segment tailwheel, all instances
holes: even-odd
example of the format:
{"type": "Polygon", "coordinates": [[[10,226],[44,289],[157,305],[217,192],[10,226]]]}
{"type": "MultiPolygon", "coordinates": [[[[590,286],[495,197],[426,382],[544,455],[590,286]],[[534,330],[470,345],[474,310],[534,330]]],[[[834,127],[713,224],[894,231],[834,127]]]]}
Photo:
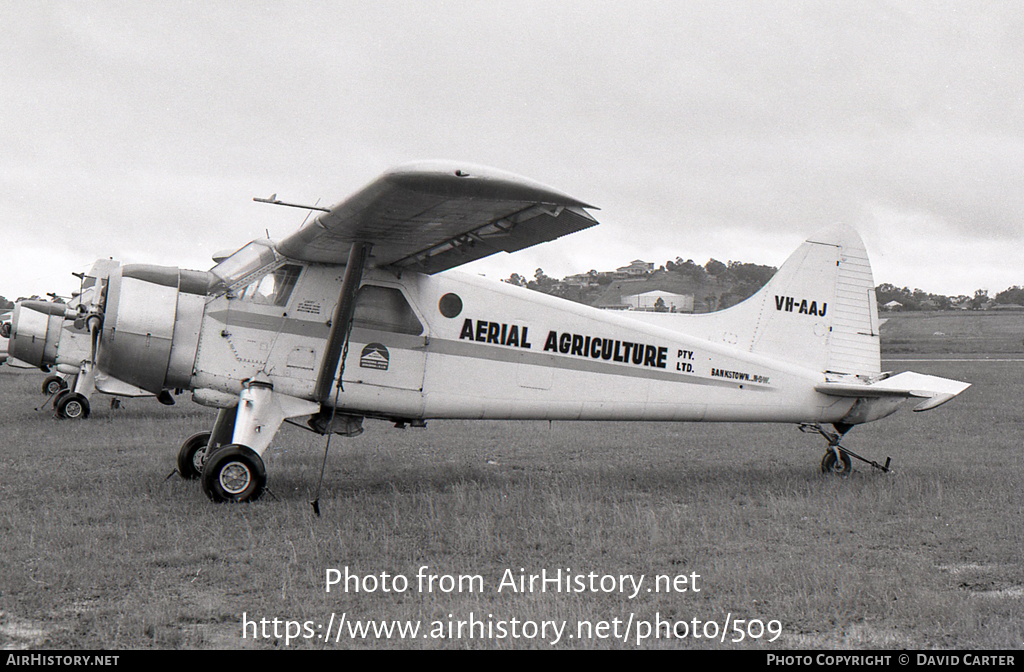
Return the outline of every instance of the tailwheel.
{"type": "Polygon", "coordinates": [[[89,416],[90,406],[88,399],[81,394],[75,392],[71,392],[58,397],[59,401],[56,407],[58,417],[65,419],[84,419],[89,416]]]}
{"type": "Polygon", "coordinates": [[[229,444],[216,449],[207,458],[202,468],[201,481],[203,490],[213,502],[243,502],[254,501],[261,496],[266,485],[266,474],[264,464],[260,456],[254,451],[246,446],[238,444],[229,444]]]}
{"type": "Polygon", "coordinates": [[[212,432],[206,431],[191,435],[181,446],[177,460],[178,473],[186,480],[193,480],[200,477],[206,457],[208,443],[212,432]]]}
{"type": "Polygon", "coordinates": [[[825,454],[822,460],[821,465],[822,473],[846,477],[852,472],[852,461],[848,453],[842,450],[838,451],[839,454],[837,458],[837,450],[829,449],[825,454]]]}
{"type": "Polygon", "coordinates": [[[51,375],[45,378],[42,385],[42,393],[48,396],[54,395],[63,390],[68,388],[68,384],[62,377],[51,375]]]}
{"type": "Polygon", "coordinates": [[[841,439],[852,426],[839,423],[832,423],[839,433],[830,432],[821,427],[819,423],[802,423],[798,426],[801,432],[817,432],[828,441],[829,447],[821,462],[822,473],[848,476],[852,471],[852,457],[860,460],[885,473],[890,472],[891,458],[887,457],[884,465],[861,456],[840,445],[841,439]]]}

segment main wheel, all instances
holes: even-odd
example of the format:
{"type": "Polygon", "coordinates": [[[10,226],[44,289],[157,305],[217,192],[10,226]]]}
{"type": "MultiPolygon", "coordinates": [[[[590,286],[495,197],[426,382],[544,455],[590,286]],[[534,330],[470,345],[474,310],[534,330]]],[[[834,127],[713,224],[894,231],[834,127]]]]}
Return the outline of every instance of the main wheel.
{"type": "Polygon", "coordinates": [[[88,399],[79,393],[71,392],[60,397],[56,410],[59,417],[65,419],[84,419],[89,416],[90,406],[88,399]]]}
{"type": "Polygon", "coordinates": [[[261,496],[266,484],[266,474],[263,461],[257,453],[248,447],[238,444],[228,444],[217,449],[208,455],[202,470],[201,481],[203,490],[213,502],[241,502],[254,501],[261,496]]]}
{"type": "Polygon", "coordinates": [[[61,389],[56,395],[53,399],[52,405],[55,410],[57,409],[60,403],[65,396],[72,393],[70,389],[61,389]]]}
{"type": "Polygon", "coordinates": [[[45,378],[42,385],[42,393],[48,396],[51,396],[56,394],[62,390],[68,388],[67,382],[59,376],[51,375],[45,378]]]}
{"type": "Polygon", "coordinates": [[[840,459],[836,458],[835,450],[829,449],[823,457],[821,465],[822,473],[847,477],[852,471],[852,461],[849,455],[843,451],[839,451],[840,455],[840,459]]]}
{"type": "Polygon", "coordinates": [[[190,436],[183,444],[180,449],[177,460],[178,472],[185,480],[193,480],[200,477],[206,457],[207,447],[211,434],[208,430],[190,436]]]}

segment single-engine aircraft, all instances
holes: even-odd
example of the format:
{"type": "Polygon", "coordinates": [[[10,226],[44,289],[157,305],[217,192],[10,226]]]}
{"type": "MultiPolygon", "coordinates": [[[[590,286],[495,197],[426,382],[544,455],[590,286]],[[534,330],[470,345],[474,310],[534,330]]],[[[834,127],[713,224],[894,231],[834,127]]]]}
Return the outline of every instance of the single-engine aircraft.
{"type": "Polygon", "coordinates": [[[0,365],[8,360],[8,343],[11,327],[12,311],[6,311],[0,314],[0,365]]]}
{"type": "MultiPolygon", "coordinates": [[[[854,454],[839,443],[852,426],[884,418],[910,397],[921,400],[914,410],[931,410],[969,387],[968,383],[909,372],[894,375],[881,371],[877,312],[871,271],[862,239],[850,228],[825,229],[809,237],[757,294],[730,309],[701,315],[605,311],[450,269],[500,251],[511,252],[594,226],[593,206],[531,180],[491,168],[446,162],[422,162],[391,169],[349,198],[329,208],[291,204],[273,198],[256,200],[304,208],[317,214],[280,242],[258,238],[206,271],[131,264],[111,267],[101,293],[78,318],[92,325],[95,367],[115,378],[154,394],[177,388],[189,389],[195,402],[220,409],[211,429],[186,439],[178,454],[178,470],[185,478],[199,478],[205,493],[217,502],[256,500],[266,488],[263,456],[283,422],[305,417],[308,427],[321,434],[358,435],[365,417],[418,426],[433,418],[795,423],[828,441],[822,471],[846,474],[855,456],[885,471],[889,468],[854,454]]],[[[27,324],[25,310],[14,316],[12,347],[31,337],[46,345],[49,332],[27,324]]]]}
{"type": "MultiPolygon", "coordinates": [[[[53,398],[53,407],[58,417],[68,419],[83,419],[89,416],[92,393],[97,391],[116,397],[152,397],[152,393],[117,379],[95,366],[101,319],[99,312],[109,272],[120,264],[111,260],[98,260],[87,273],[78,275],[82,280],[82,288],[67,303],[27,300],[18,301],[10,319],[0,327],[0,335],[5,331],[10,335],[10,364],[18,368],[38,368],[51,374],[42,381],[41,392],[53,398]],[[16,331],[12,324],[19,324],[16,331]]],[[[162,403],[174,404],[170,391],[163,390],[157,396],[162,403]]]]}

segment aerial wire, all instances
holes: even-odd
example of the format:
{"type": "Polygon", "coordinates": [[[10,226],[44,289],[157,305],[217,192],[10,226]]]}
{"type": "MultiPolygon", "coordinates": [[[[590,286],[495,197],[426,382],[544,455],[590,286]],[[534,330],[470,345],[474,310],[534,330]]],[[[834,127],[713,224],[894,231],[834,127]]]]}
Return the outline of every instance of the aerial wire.
{"type": "Polygon", "coordinates": [[[336,414],[340,392],[343,392],[343,375],[349,347],[351,332],[354,321],[354,319],[350,319],[345,339],[342,353],[340,366],[335,387],[335,394],[327,427],[328,434],[318,482],[315,494],[315,498],[310,503],[317,517],[320,517],[319,497],[326,465],[327,456],[333,432],[333,422],[336,414]]]}

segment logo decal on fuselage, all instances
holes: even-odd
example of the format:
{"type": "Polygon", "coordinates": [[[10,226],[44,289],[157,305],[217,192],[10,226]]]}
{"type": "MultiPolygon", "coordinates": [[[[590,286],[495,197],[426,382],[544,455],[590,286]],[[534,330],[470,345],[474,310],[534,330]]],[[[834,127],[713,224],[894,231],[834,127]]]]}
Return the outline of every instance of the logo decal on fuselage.
{"type": "Polygon", "coordinates": [[[387,371],[390,357],[388,349],[382,344],[378,343],[370,343],[363,348],[360,358],[360,367],[387,371]]]}

